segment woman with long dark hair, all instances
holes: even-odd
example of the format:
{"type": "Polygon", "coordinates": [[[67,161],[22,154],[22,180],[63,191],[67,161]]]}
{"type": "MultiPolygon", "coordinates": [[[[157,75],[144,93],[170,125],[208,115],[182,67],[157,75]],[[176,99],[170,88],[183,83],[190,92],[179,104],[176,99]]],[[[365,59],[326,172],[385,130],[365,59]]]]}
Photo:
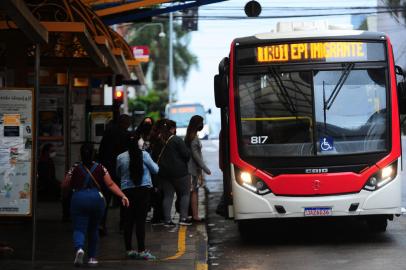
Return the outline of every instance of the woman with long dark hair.
{"type": "Polygon", "coordinates": [[[190,120],[185,138],[185,142],[186,146],[190,149],[192,158],[189,160],[188,167],[189,172],[191,175],[191,192],[190,203],[192,212],[192,216],[194,221],[201,221],[198,214],[198,188],[202,185],[203,181],[203,171],[210,176],[211,172],[209,168],[208,168],[203,159],[202,152],[202,145],[198,137],[198,132],[203,129],[203,124],[204,118],[198,115],[194,115],[190,120]]]}
{"type": "Polygon", "coordinates": [[[132,259],[153,260],[157,258],[145,249],[145,225],[147,214],[149,208],[152,185],[151,174],[157,174],[159,169],[157,164],[153,161],[148,152],[140,149],[138,145],[139,137],[135,136],[130,139],[129,150],[119,155],[117,159],[116,175],[121,181],[121,188],[130,201],[130,207],[123,209],[124,240],[127,257],[132,259]],[[134,222],[136,227],[137,246],[138,250],[135,251],[132,246],[132,237],[134,222]]]}
{"type": "Polygon", "coordinates": [[[80,148],[81,158],[81,162],[74,165],[68,172],[62,185],[63,189],[68,189],[73,191],[71,202],[71,215],[73,223],[73,240],[76,253],[74,263],[77,267],[83,264],[85,238],[88,233],[88,255],[89,259],[88,266],[95,266],[99,263],[96,258],[96,251],[99,235],[98,230],[100,222],[103,216],[106,205],[105,200],[101,192],[104,188],[108,188],[117,196],[121,197],[122,205],[128,208],[129,202],[127,197],[113,181],[110,176],[106,168],[102,165],[93,161],[93,145],[86,143],[80,148]]]}
{"type": "Polygon", "coordinates": [[[152,118],[150,117],[145,117],[140,123],[135,131],[136,136],[139,137],[138,144],[140,148],[140,149],[145,150],[150,153],[151,152],[150,145],[150,137],[152,129],[154,122],[152,118]]]}

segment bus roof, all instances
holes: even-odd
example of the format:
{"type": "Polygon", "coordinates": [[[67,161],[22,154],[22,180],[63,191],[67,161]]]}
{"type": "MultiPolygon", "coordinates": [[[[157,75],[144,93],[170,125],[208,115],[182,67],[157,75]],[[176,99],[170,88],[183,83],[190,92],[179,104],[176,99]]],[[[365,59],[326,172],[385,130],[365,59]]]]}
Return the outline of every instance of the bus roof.
{"type": "Polygon", "coordinates": [[[252,36],[237,38],[234,41],[235,44],[240,45],[250,45],[264,43],[271,41],[277,40],[283,42],[306,39],[307,40],[328,40],[335,39],[358,40],[378,40],[382,41],[387,39],[386,34],[381,32],[375,32],[355,30],[332,30],[316,31],[302,31],[280,32],[272,32],[257,34],[252,36]]]}

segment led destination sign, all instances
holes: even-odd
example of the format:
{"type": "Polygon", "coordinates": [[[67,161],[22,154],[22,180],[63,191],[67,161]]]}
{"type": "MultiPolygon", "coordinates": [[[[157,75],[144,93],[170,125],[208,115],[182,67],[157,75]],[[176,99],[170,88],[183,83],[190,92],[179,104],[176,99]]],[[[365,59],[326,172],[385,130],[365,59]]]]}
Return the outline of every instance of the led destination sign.
{"type": "Polygon", "coordinates": [[[170,109],[170,113],[174,114],[181,113],[192,113],[196,112],[196,107],[175,107],[170,109]]]}
{"type": "Polygon", "coordinates": [[[367,60],[367,43],[363,42],[310,42],[306,43],[293,43],[262,46],[256,48],[257,63],[262,63],[300,61],[323,61],[327,62],[346,61],[363,61],[367,60]]]}

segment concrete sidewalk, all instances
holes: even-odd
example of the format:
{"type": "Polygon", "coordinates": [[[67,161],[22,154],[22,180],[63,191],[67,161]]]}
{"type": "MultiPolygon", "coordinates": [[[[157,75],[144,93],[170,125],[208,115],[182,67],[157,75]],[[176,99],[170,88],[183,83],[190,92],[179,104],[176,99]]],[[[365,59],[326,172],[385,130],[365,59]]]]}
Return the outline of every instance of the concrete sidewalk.
{"type": "MultiPolygon", "coordinates": [[[[119,209],[109,209],[108,226],[108,234],[101,238],[99,245],[99,253],[98,257],[99,263],[98,269],[135,269],[139,270],[166,269],[189,270],[193,269],[204,270],[208,269],[207,262],[207,235],[205,223],[197,223],[190,226],[177,226],[173,228],[166,228],[162,226],[153,226],[148,222],[146,226],[146,246],[158,259],[154,261],[142,261],[126,259],[125,254],[123,236],[118,229],[119,209]]],[[[74,253],[72,243],[72,232],[70,223],[61,223],[60,218],[60,205],[56,203],[40,203],[38,209],[36,257],[35,264],[31,263],[32,230],[31,221],[14,222],[0,221],[0,241],[9,243],[15,250],[14,254],[6,258],[0,258],[0,269],[5,270],[40,269],[73,269],[74,253]]],[[[199,196],[199,212],[201,217],[206,217],[206,193],[204,189],[200,189],[199,196]]],[[[132,240],[136,248],[135,232],[132,240]]],[[[179,216],[174,214],[176,223],[179,216]]]]}

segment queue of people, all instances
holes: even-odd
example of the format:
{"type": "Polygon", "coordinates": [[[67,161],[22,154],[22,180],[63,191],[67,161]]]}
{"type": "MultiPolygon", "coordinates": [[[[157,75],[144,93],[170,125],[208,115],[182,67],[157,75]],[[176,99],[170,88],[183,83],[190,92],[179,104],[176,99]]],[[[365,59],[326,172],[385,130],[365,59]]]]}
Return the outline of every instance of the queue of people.
{"type": "Polygon", "coordinates": [[[142,120],[137,129],[133,132],[128,131],[130,120],[128,115],[120,115],[118,126],[111,126],[105,133],[100,145],[98,163],[93,154],[93,144],[84,144],[81,149],[81,162],[76,163],[66,175],[62,185],[64,195],[71,193],[71,200],[70,211],[74,229],[73,236],[75,251],[74,265],[78,266],[82,265],[85,252],[84,246],[86,235],[88,235],[88,247],[87,251],[88,263],[91,267],[97,264],[96,254],[99,234],[104,235],[106,231],[107,210],[113,194],[120,200],[120,227],[123,231],[125,254],[130,259],[154,260],[157,258],[146,248],[145,239],[145,228],[147,215],[151,208],[153,212],[152,225],[176,226],[171,217],[172,207],[175,192],[179,203],[179,225],[189,226],[194,222],[202,221],[198,213],[197,200],[198,188],[202,185],[203,177],[203,171],[207,174],[211,174],[210,170],[204,162],[201,150],[202,146],[197,134],[203,127],[203,118],[197,115],[191,118],[185,139],[176,136],[176,122],[166,119],[162,119],[154,123],[153,119],[148,117],[142,120]],[[137,243],[137,249],[133,248],[132,239],[134,224],[137,243]]]}

